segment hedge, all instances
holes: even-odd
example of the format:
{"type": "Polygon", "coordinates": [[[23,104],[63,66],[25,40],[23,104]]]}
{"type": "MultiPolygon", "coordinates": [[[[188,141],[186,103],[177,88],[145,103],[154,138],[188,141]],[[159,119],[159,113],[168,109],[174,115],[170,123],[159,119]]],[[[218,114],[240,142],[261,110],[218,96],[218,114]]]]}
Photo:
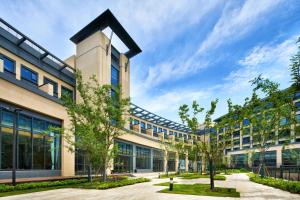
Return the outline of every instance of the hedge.
{"type": "Polygon", "coordinates": [[[43,188],[59,186],[72,185],[77,184],[84,183],[88,181],[87,179],[70,179],[66,180],[52,181],[38,182],[24,183],[18,184],[15,186],[4,184],[0,184],[0,192],[8,192],[22,190],[34,189],[39,188],[43,188]]]}
{"type": "Polygon", "coordinates": [[[96,187],[96,189],[106,189],[120,187],[128,185],[132,185],[137,183],[148,182],[150,181],[150,179],[144,178],[139,178],[135,179],[126,179],[118,181],[112,182],[100,182],[96,187]]]}
{"type": "Polygon", "coordinates": [[[253,174],[249,174],[250,180],[251,181],[258,183],[276,188],[283,190],[288,191],[292,193],[300,194],[300,182],[296,181],[289,181],[282,179],[277,179],[270,177],[263,177],[265,178],[260,177],[257,175],[253,174]]]}

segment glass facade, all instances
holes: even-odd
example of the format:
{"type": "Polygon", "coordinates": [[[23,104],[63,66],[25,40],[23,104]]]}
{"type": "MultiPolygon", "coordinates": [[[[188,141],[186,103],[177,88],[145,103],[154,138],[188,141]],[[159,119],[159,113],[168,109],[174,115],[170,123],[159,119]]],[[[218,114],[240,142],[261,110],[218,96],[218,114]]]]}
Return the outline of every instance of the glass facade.
{"type": "Polygon", "coordinates": [[[151,169],[151,150],[147,148],[137,146],[136,149],[136,168],[139,169],[151,169]]]}
{"type": "MultiPolygon", "coordinates": [[[[267,151],[269,152],[265,152],[265,156],[264,161],[266,166],[276,166],[276,151],[267,151]]],[[[253,156],[253,166],[259,166],[260,162],[260,152],[256,152],[253,156]]]]}
{"type": "Polygon", "coordinates": [[[125,173],[123,172],[129,173],[133,171],[133,146],[130,144],[129,144],[122,142],[117,141],[116,144],[117,146],[118,144],[118,154],[114,160],[114,172],[121,173],[125,173]]]}
{"type": "Polygon", "coordinates": [[[248,166],[248,155],[246,154],[238,154],[236,155],[232,155],[231,158],[231,167],[238,168],[244,168],[248,166]]]}
{"type": "Polygon", "coordinates": [[[72,98],[73,100],[74,98],[73,90],[67,88],[62,86],[61,89],[61,96],[63,97],[64,96],[68,96],[72,98]]]}
{"type": "Polygon", "coordinates": [[[156,172],[161,172],[163,171],[163,167],[164,153],[161,151],[157,150],[153,150],[153,171],[156,172]]]}
{"type": "Polygon", "coordinates": [[[299,166],[300,164],[300,149],[298,148],[296,149],[287,149],[282,151],[282,165],[289,166],[297,166],[295,165],[299,166]]]}
{"type": "Polygon", "coordinates": [[[36,169],[41,170],[59,170],[61,167],[61,137],[58,131],[53,129],[52,127],[60,127],[60,124],[55,124],[46,120],[27,115],[19,114],[2,109],[0,109],[1,120],[0,127],[0,152],[1,150],[0,159],[0,170],[12,170],[13,144],[14,127],[16,127],[17,141],[17,169],[26,170],[36,169]]]}

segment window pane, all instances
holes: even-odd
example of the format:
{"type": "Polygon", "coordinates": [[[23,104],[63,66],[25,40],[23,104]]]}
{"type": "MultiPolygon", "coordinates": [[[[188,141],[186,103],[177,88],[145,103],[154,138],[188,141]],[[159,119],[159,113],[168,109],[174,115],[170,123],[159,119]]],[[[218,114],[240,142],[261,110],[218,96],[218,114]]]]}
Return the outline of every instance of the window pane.
{"type": "Polygon", "coordinates": [[[4,66],[4,71],[12,73],[15,73],[15,62],[12,60],[6,57],[3,58],[4,66]]]}
{"type": "Polygon", "coordinates": [[[73,99],[73,91],[67,88],[63,87],[61,89],[62,97],[65,96],[67,96],[73,99]]]}
{"type": "Polygon", "coordinates": [[[26,67],[22,65],[21,70],[21,76],[22,80],[25,80],[36,85],[37,85],[37,73],[26,67]]]}
{"type": "Polygon", "coordinates": [[[111,84],[114,86],[118,86],[119,84],[119,72],[115,67],[111,66],[111,84]]]}
{"type": "Polygon", "coordinates": [[[21,130],[19,130],[18,133],[18,169],[31,169],[31,149],[32,151],[31,144],[31,131],[21,130]]]}
{"type": "Polygon", "coordinates": [[[21,115],[19,116],[18,125],[19,129],[31,130],[31,118],[23,115],[21,115]]]}
{"type": "Polygon", "coordinates": [[[13,134],[13,130],[12,128],[8,128],[2,127],[1,130],[1,166],[0,168],[3,169],[12,169],[12,148],[13,134]]]}
{"type": "Polygon", "coordinates": [[[14,117],[13,113],[3,111],[2,114],[2,120],[1,124],[7,126],[13,126],[14,118],[14,117]]]}

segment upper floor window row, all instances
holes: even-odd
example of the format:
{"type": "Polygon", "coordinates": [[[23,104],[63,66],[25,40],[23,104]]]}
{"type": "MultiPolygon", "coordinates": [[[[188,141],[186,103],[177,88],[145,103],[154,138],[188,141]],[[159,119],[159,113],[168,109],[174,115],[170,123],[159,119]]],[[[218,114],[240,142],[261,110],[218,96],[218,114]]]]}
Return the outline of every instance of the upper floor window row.
{"type": "Polygon", "coordinates": [[[21,67],[21,79],[24,80],[25,80],[35,85],[38,85],[38,76],[37,72],[34,71],[27,67],[23,65],[21,67]]]}
{"type": "Polygon", "coordinates": [[[1,56],[0,54],[0,57],[3,61],[4,68],[4,72],[15,74],[15,70],[16,62],[13,60],[5,56],[1,56]]]}

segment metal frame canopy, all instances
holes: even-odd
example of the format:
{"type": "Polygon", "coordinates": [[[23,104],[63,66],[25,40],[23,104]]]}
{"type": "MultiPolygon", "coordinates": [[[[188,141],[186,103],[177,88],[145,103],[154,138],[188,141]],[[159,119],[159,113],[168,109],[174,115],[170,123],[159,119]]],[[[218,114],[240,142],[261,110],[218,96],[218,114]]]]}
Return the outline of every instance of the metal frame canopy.
{"type": "Polygon", "coordinates": [[[191,132],[190,131],[190,129],[186,126],[182,124],[175,122],[159,116],[138,106],[132,103],[131,104],[130,106],[131,114],[136,117],[157,125],[165,127],[171,129],[187,133],[191,132]]]}
{"type": "Polygon", "coordinates": [[[70,40],[76,44],[77,44],[96,32],[100,30],[101,31],[105,29],[106,27],[110,27],[115,34],[116,32],[116,34],[127,47],[130,50],[124,54],[129,58],[130,58],[136,55],[142,51],[139,47],[127,32],[116,18],[108,8],[106,11],[105,11],[95,19],[70,38],[70,40]]]}
{"type": "Polygon", "coordinates": [[[30,60],[29,62],[33,63],[37,63],[37,67],[41,65],[44,70],[47,68],[52,71],[57,71],[53,73],[54,77],[57,73],[60,79],[62,76],[66,77],[70,84],[75,84],[74,69],[60,59],[38,44],[18,30],[0,17],[0,46],[4,48],[9,49],[11,52],[19,54],[25,58],[30,60]],[[33,59],[30,58],[35,58],[33,59]]]}

